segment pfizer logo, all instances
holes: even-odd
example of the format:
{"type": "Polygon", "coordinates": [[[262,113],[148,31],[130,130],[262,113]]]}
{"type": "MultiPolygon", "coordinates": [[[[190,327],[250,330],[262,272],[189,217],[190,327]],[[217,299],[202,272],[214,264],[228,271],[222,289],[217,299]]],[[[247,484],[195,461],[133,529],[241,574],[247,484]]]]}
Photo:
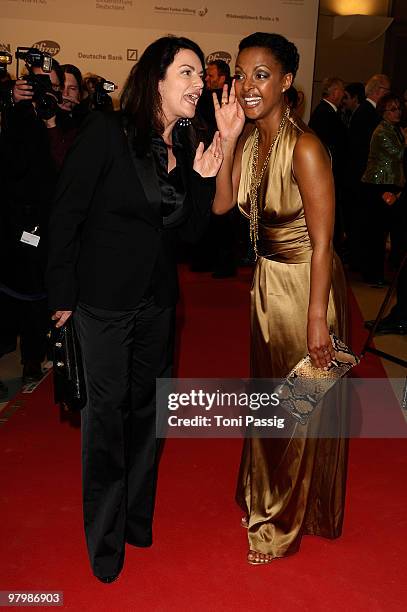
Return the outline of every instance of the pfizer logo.
{"type": "Polygon", "coordinates": [[[222,60],[229,64],[231,62],[232,56],[228,52],[224,51],[217,51],[209,54],[206,59],[206,64],[208,64],[216,60],[222,60]]]}
{"type": "Polygon", "coordinates": [[[58,54],[61,48],[59,44],[57,42],[49,40],[44,40],[34,43],[32,46],[42,52],[54,56],[58,54]]]}

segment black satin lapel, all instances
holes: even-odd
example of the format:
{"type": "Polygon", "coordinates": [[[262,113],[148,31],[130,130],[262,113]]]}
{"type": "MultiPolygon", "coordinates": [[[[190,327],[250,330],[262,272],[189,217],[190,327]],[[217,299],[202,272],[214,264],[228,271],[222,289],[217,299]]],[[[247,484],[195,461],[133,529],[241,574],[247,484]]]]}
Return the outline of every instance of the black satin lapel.
{"type": "Polygon", "coordinates": [[[135,149],[135,132],[131,129],[126,130],[128,146],[131,158],[139,179],[143,188],[146,198],[155,211],[160,215],[161,199],[161,193],[152,154],[149,152],[142,157],[137,157],[135,149]]]}
{"type": "Polygon", "coordinates": [[[189,176],[188,171],[188,161],[185,149],[182,149],[179,153],[177,159],[177,164],[180,164],[181,168],[181,174],[184,187],[184,194],[183,199],[185,205],[186,194],[189,192],[188,185],[189,176]]]}

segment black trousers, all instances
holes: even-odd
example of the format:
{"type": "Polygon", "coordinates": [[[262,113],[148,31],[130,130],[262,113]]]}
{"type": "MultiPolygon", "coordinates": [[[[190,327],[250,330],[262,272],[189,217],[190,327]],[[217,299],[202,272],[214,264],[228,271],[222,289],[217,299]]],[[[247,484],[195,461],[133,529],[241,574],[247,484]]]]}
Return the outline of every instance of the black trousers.
{"type": "Polygon", "coordinates": [[[153,296],[142,300],[135,310],[111,311],[80,304],[75,312],[75,322],[82,349],[88,396],[88,402],[82,413],[82,467],[84,524],[89,556],[94,574],[100,578],[120,573],[124,560],[125,543],[143,547],[151,545],[159,447],[155,435],[155,386],[157,377],[170,377],[173,358],[175,309],[156,306],[153,296]]]}
{"type": "Polygon", "coordinates": [[[0,357],[15,350],[17,346],[17,338],[20,334],[21,363],[25,364],[31,361],[41,363],[44,359],[46,355],[47,345],[47,334],[51,325],[51,321],[46,299],[36,300],[30,301],[17,299],[6,294],[0,291],[0,357]]]}
{"type": "Polygon", "coordinates": [[[407,325],[407,261],[400,272],[397,285],[397,302],[393,307],[390,314],[392,320],[396,321],[403,324],[407,325]]]}
{"type": "MultiPolygon", "coordinates": [[[[391,312],[391,317],[396,321],[402,323],[407,324],[407,261],[405,261],[400,271],[400,272],[397,284],[397,301],[391,312]]],[[[400,265],[407,251],[407,191],[404,190],[398,202],[399,208],[397,219],[397,223],[399,239],[399,260],[398,265],[400,265]]]]}
{"type": "Polygon", "coordinates": [[[363,260],[361,268],[362,273],[367,281],[384,279],[384,274],[386,250],[386,241],[390,231],[394,238],[395,226],[395,212],[398,208],[398,205],[389,206],[383,201],[382,196],[386,191],[396,193],[401,190],[397,186],[390,184],[377,185],[377,184],[362,183],[361,188],[364,210],[364,230],[362,242],[363,244],[363,260]]]}

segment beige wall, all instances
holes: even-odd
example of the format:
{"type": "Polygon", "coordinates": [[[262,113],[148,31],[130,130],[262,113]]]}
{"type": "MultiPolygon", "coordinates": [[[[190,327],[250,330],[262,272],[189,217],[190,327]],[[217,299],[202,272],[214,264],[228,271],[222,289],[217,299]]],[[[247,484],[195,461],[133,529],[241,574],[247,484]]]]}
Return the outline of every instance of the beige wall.
{"type": "Polygon", "coordinates": [[[147,0],[0,0],[0,46],[14,53],[16,45],[44,45],[55,50],[56,58],[62,63],[67,62],[75,64],[84,72],[94,72],[114,81],[120,88],[133,63],[151,41],[170,32],[174,34],[189,36],[201,45],[206,55],[214,54],[229,55],[233,70],[238,43],[243,37],[257,30],[273,31],[285,35],[297,45],[301,56],[301,63],[296,82],[306,97],[305,119],[309,116],[312,95],[316,30],[318,15],[318,0],[219,0],[161,0],[154,2],[147,0]]]}
{"type": "Polygon", "coordinates": [[[358,81],[365,82],[374,73],[381,72],[382,68],[385,37],[383,36],[371,43],[353,42],[332,38],[334,14],[366,14],[388,16],[392,0],[321,0],[320,4],[315,63],[312,108],[318,103],[321,93],[321,82],[325,76],[339,76],[347,82],[358,81]]]}

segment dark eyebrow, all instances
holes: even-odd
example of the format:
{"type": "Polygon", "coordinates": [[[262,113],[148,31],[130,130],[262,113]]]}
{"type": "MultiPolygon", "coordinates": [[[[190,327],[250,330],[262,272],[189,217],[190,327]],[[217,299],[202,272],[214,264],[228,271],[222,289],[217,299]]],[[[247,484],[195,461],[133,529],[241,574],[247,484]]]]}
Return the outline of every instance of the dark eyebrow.
{"type": "MultiPolygon", "coordinates": [[[[259,64],[261,65],[257,65],[253,68],[256,70],[263,67],[264,68],[268,69],[266,70],[271,70],[271,68],[264,64],[259,64]]],[[[243,70],[237,63],[234,70],[238,69],[243,70]]]]}
{"type": "MultiPolygon", "coordinates": [[[[183,64],[178,67],[181,69],[185,67],[189,68],[194,71],[195,69],[195,67],[191,65],[187,64],[183,64]]],[[[202,68],[198,73],[199,76],[203,76],[204,72],[204,71],[202,68]]]]}

